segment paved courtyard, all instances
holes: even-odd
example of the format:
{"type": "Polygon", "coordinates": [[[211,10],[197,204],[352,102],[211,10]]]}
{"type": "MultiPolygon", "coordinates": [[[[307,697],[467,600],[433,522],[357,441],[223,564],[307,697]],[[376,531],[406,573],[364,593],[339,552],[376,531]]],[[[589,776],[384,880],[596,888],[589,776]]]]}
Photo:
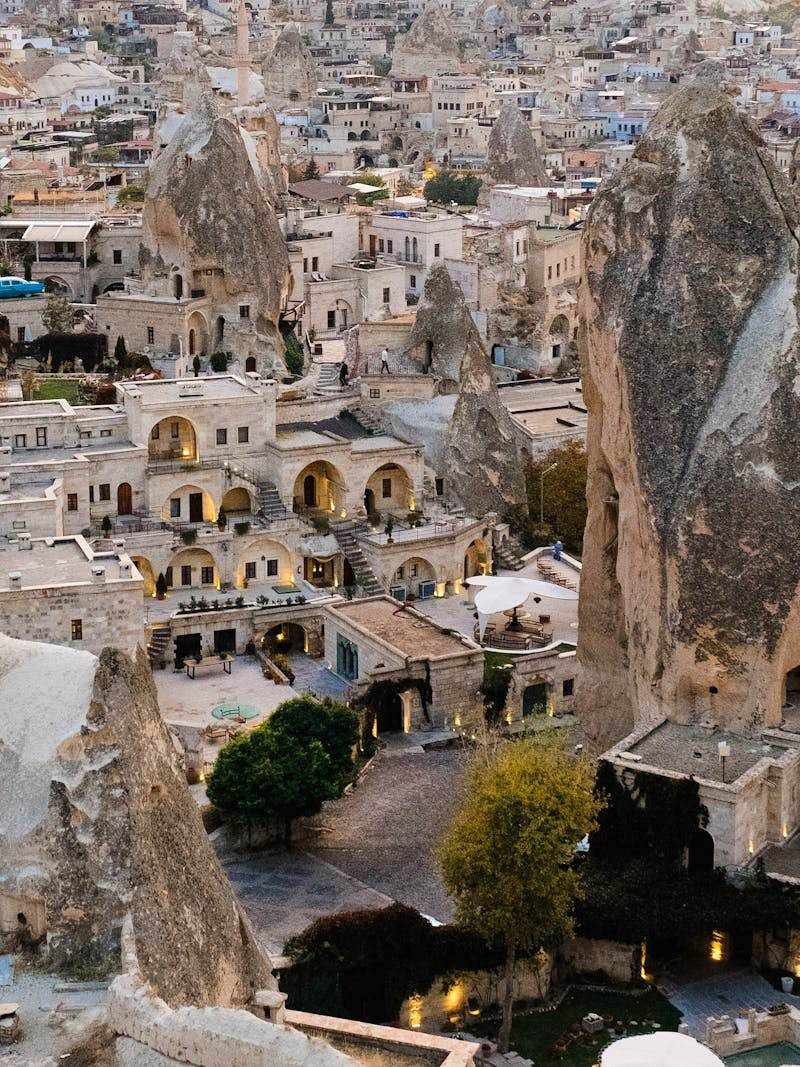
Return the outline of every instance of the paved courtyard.
{"type": "Polygon", "coordinates": [[[452,909],[431,854],[452,812],[463,765],[459,748],[426,753],[411,745],[385,751],[375,760],[352,793],[327,806],[318,830],[290,852],[222,852],[221,860],[257,932],[272,954],[280,953],[287,938],[303,930],[315,918],[330,913],[371,907],[380,908],[398,899],[443,922],[452,918],[452,909]]]}
{"type": "Polygon", "coordinates": [[[671,1003],[683,1013],[683,1022],[687,1024],[692,1035],[700,1040],[704,1036],[706,1021],[709,1016],[727,1015],[735,1017],[748,1008],[762,1010],[778,1002],[786,1002],[800,1009],[800,996],[780,992],[761,976],[747,969],[736,971],[729,971],[719,975],[683,984],[667,992],[671,1003]]]}
{"type": "Polygon", "coordinates": [[[293,688],[276,684],[263,676],[260,664],[256,661],[240,656],[233,662],[230,676],[217,666],[198,673],[193,681],[184,672],[176,672],[169,668],[154,672],[162,717],[168,722],[186,723],[202,727],[213,723],[211,709],[221,702],[236,702],[253,706],[259,713],[253,724],[264,721],[280,703],[296,694],[293,688]]]}

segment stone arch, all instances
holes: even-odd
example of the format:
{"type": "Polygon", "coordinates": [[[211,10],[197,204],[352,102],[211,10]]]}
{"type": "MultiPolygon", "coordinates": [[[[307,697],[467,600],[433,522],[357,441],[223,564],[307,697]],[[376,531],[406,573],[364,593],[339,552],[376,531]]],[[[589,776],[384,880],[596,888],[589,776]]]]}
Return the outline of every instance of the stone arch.
{"type": "Polygon", "coordinates": [[[215,348],[219,349],[223,342],[224,338],[226,321],[224,315],[219,315],[216,320],[215,327],[215,348]]]}
{"type": "Polygon", "coordinates": [[[359,139],[358,134],[354,131],[349,131],[347,135],[347,139],[349,142],[358,141],[359,139]]]}
{"type": "Polygon", "coordinates": [[[125,290],[124,282],[120,281],[113,281],[106,284],[101,283],[100,289],[103,294],[111,292],[121,292],[125,290]]]}
{"type": "Polygon", "coordinates": [[[404,147],[402,137],[396,134],[391,137],[389,146],[391,150],[398,151],[402,151],[404,147]]]}
{"type": "Polygon", "coordinates": [[[245,373],[257,373],[257,362],[256,357],[252,356],[248,356],[245,361],[245,373]]]}
{"type": "Polygon", "coordinates": [[[464,579],[474,576],[488,573],[489,569],[489,562],[487,550],[485,544],[482,539],[476,538],[470,544],[465,551],[464,560],[464,579]]]}
{"type": "Polygon", "coordinates": [[[416,505],[412,478],[406,468],[396,463],[391,462],[383,464],[372,472],[365,482],[364,491],[365,507],[368,492],[373,493],[374,511],[379,512],[385,511],[405,514],[414,509],[416,505]]]}
{"type": "MultiPolygon", "coordinates": [[[[294,564],[291,552],[282,542],[268,536],[261,535],[253,538],[239,549],[235,583],[239,588],[243,587],[246,579],[248,583],[264,583],[269,586],[292,584],[295,579],[294,564]],[[248,578],[248,569],[251,573],[248,578]]],[[[268,588],[265,595],[271,595],[268,588]]]]}
{"type": "Polygon", "coordinates": [[[143,589],[145,597],[151,597],[155,596],[156,590],[156,580],[157,576],[150,560],[143,556],[135,555],[131,555],[131,560],[143,579],[144,584],[143,589]]]}
{"type": "Polygon", "coordinates": [[[204,316],[198,311],[194,311],[189,317],[187,321],[188,335],[188,347],[190,356],[196,355],[204,355],[207,353],[209,332],[208,325],[204,316]]]}
{"type": "Polygon", "coordinates": [[[358,166],[373,167],[375,164],[374,159],[372,155],[365,153],[361,153],[358,158],[358,166]]]}
{"type": "Polygon", "coordinates": [[[238,514],[250,514],[254,513],[254,509],[252,497],[250,491],[243,486],[233,486],[227,490],[223,496],[219,508],[224,509],[229,518],[235,517],[238,514]]]}
{"type": "Polygon", "coordinates": [[[261,640],[262,648],[269,653],[286,653],[302,651],[308,651],[308,636],[304,625],[293,620],[276,624],[270,627],[264,634],[261,640]]]}
{"type": "Polygon", "coordinates": [[[184,484],[172,490],[163,502],[161,509],[161,521],[180,524],[191,523],[212,522],[216,520],[217,513],[212,496],[208,491],[191,484],[184,484]]]}
{"type": "Polygon", "coordinates": [[[367,129],[363,129],[360,135],[360,141],[369,141],[373,139],[371,132],[367,129]]]}
{"type": "Polygon", "coordinates": [[[553,319],[550,324],[548,332],[551,337],[559,337],[566,341],[570,338],[570,324],[568,318],[563,314],[558,314],[553,319]]]}
{"type": "Polygon", "coordinates": [[[50,275],[43,279],[46,292],[65,296],[71,301],[74,295],[71,285],[64,279],[56,275],[50,275]]]}
{"type": "Polygon", "coordinates": [[[404,585],[407,592],[417,597],[424,595],[431,595],[433,591],[428,588],[429,583],[436,584],[437,576],[435,566],[427,559],[420,556],[412,556],[397,568],[392,579],[392,585],[404,585]]]}
{"type": "Polygon", "coordinates": [[[399,164],[397,158],[393,157],[389,157],[388,161],[388,165],[391,167],[397,167],[399,164]]]}
{"type": "Polygon", "coordinates": [[[338,298],[327,308],[327,321],[329,329],[343,330],[352,325],[355,320],[353,309],[349,302],[338,298]],[[333,321],[333,325],[329,324],[333,321]]]}
{"type": "Polygon", "coordinates": [[[148,444],[148,459],[153,462],[166,461],[197,461],[199,457],[197,432],[192,422],[184,416],[166,416],[151,426],[148,444]]]}
{"type": "Polygon", "coordinates": [[[180,273],[176,273],[173,278],[173,289],[176,300],[181,300],[184,292],[184,281],[183,277],[180,273]]]}
{"type": "Polygon", "coordinates": [[[215,559],[208,549],[192,546],[180,550],[171,559],[167,569],[171,572],[171,588],[219,588],[220,582],[220,572],[215,559]]]}
{"type": "Polygon", "coordinates": [[[345,484],[342,475],[334,465],[324,460],[317,460],[305,466],[295,478],[293,490],[293,505],[295,511],[319,510],[334,513],[344,510],[345,492],[345,484]]]}

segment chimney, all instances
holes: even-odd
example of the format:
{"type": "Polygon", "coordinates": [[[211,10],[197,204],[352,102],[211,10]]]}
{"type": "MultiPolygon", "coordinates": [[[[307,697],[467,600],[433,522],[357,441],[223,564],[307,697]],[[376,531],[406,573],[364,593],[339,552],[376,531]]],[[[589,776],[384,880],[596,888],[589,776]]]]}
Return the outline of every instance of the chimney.
{"type": "Polygon", "coordinates": [[[93,583],[98,584],[104,584],[106,579],[105,576],[105,567],[97,565],[91,567],[91,578],[93,583]]]}
{"type": "Polygon", "coordinates": [[[113,543],[115,550],[116,554],[120,554],[123,552],[125,544],[125,538],[114,538],[113,543]]]}
{"type": "Polygon", "coordinates": [[[11,485],[10,473],[7,471],[0,471],[0,494],[6,494],[10,493],[11,485]]]}
{"type": "Polygon", "coordinates": [[[31,534],[28,532],[21,532],[18,536],[18,547],[20,551],[32,551],[32,543],[31,534]]]}
{"type": "Polygon", "coordinates": [[[22,573],[14,570],[13,572],[9,572],[8,577],[9,586],[10,590],[20,590],[22,587],[22,573]]]}

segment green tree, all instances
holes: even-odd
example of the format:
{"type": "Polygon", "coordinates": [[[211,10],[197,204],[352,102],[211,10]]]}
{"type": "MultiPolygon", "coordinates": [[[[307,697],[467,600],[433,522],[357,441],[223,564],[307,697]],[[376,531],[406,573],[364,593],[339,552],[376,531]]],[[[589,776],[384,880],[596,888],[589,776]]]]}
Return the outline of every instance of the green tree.
{"type": "Polygon", "coordinates": [[[551,947],[572,931],[571,908],[580,894],[579,876],[572,863],[577,842],[594,827],[600,804],[593,790],[593,774],[587,762],[573,758],[560,749],[556,741],[527,739],[478,750],[467,771],[461,802],[437,854],[445,883],[456,902],[456,921],[479,934],[490,944],[502,946],[505,959],[503,1012],[498,1044],[501,1051],[508,1052],[513,1012],[513,986],[517,952],[551,947]]]}
{"type": "Polygon", "coordinates": [[[227,370],[229,358],[227,352],[218,351],[211,354],[210,361],[209,361],[212,370],[216,373],[225,373],[227,370]]]}
{"type": "Polygon", "coordinates": [[[226,511],[223,506],[220,506],[217,517],[217,523],[218,527],[221,531],[226,529],[227,524],[227,515],[226,511]]]}
{"type": "Polygon", "coordinates": [[[331,762],[331,769],[338,789],[342,790],[352,780],[354,768],[353,755],[359,736],[359,723],[357,715],[346,705],[329,700],[320,702],[309,696],[301,696],[283,702],[273,714],[269,721],[271,731],[283,737],[289,737],[304,743],[316,740],[321,743],[331,762]]]}
{"type": "Polygon", "coordinates": [[[544,523],[573,551],[581,553],[587,514],[586,492],[587,470],[587,457],[583,442],[572,440],[552,450],[540,459],[527,461],[525,472],[528,512],[533,524],[539,524],[542,502],[544,523]],[[544,480],[542,493],[542,476],[545,471],[544,480]]]}
{"type": "Polygon", "coordinates": [[[425,183],[423,191],[426,201],[446,204],[452,202],[461,205],[476,205],[482,181],[475,175],[468,172],[462,173],[447,169],[443,169],[425,183]]]}
{"type": "Polygon", "coordinates": [[[102,145],[92,154],[91,161],[98,163],[117,163],[120,159],[120,155],[119,148],[113,145],[102,145]]]}
{"type": "Polygon", "coordinates": [[[116,202],[118,206],[122,206],[126,204],[138,204],[143,202],[145,198],[145,188],[140,185],[129,185],[119,191],[116,202]]]}
{"type": "Polygon", "coordinates": [[[110,519],[109,515],[105,515],[102,520],[101,524],[101,528],[105,536],[108,537],[113,528],[112,520],[110,519]]]}
{"type": "Polygon", "coordinates": [[[315,160],[312,156],[308,161],[302,175],[303,180],[314,180],[320,178],[320,172],[315,160]]]}
{"type": "Polygon", "coordinates": [[[42,323],[48,333],[71,333],[73,329],[73,310],[67,298],[59,294],[52,294],[47,300],[42,316],[42,323]]]}
{"type": "Polygon", "coordinates": [[[198,377],[201,365],[200,356],[196,354],[193,358],[192,365],[195,378],[198,377]]]}
{"type": "Polygon", "coordinates": [[[127,349],[124,337],[125,336],[119,335],[115,343],[114,354],[114,358],[118,366],[121,368],[125,366],[127,362],[127,349]]]}
{"type": "Polygon", "coordinates": [[[388,75],[391,69],[392,61],[389,56],[370,55],[369,60],[375,74],[382,77],[388,75]]]}
{"type": "Polygon", "coordinates": [[[286,702],[277,709],[271,718],[248,734],[234,739],[222,749],[208,781],[208,794],[210,801],[235,823],[251,831],[254,826],[268,826],[278,820],[282,821],[285,844],[290,846],[292,824],[295,818],[316,814],[324,801],[337,797],[353,774],[352,754],[345,759],[344,748],[350,753],[357,737],[357,719],[348,708],[331,703],[318,703],[309,697],[286,702]]]}
{"type": "Polygon", "coordinates": [[[324,20],[324,26],[329,27],[334,25],[335,18],[334,13],[333,0],[326,0],[326,4],[324,20]]]}

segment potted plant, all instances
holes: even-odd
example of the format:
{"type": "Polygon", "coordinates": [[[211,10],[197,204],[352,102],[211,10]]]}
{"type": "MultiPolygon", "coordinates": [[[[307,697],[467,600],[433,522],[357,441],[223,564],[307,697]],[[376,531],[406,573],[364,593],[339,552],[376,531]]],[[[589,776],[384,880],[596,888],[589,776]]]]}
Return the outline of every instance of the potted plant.
{"type": "Polygon", "coordinates": [[[101,528],[105,536],[108,537],[112,530],[113,526],[112,522],[109,515],[105,515],[101,522],[101,528]]]}
{"type": "Polygon", "coordinates": [[[163,572],[160,572],[157,578],[155,588],[157,600],[164,600],[168,589],[167,581],[163,572]]]}
{"type": "Polygon", "coordinates": [[[392,545],[393,541],[392,533],[393,533],[394,524],[392,516],[390,515],[387,520],[384,530],[387,537],[387,543],[392,545]]]}
{"type": "Polygon", "coordinates": [[[224,507],[220,506],[218,513],[217,520],[217,526],[220,531],[225,531],[227,524],[227,515],[224,507]]]}

